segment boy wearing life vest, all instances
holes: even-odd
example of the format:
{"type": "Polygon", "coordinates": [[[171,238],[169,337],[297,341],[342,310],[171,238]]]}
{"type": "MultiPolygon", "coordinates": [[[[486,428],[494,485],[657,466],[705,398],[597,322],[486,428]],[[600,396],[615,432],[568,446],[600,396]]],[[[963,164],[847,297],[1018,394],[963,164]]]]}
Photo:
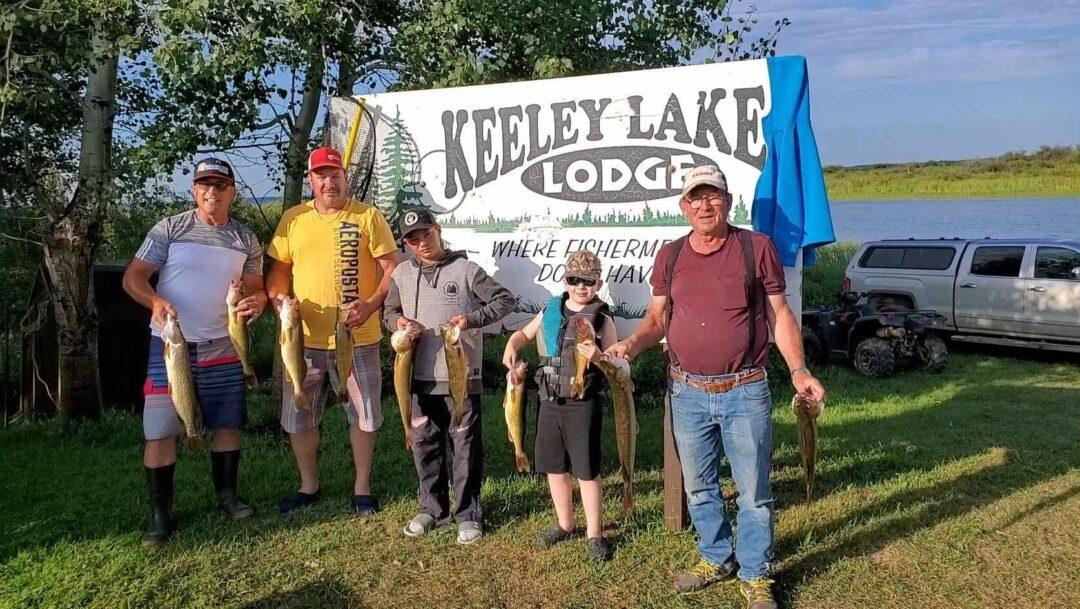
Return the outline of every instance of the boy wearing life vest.
{"type": "Polygon", "coordinates": [[[546,473],[558,521],[538,536],[540,545],[549,548],[575,535],[572,475],[578,479],[586,520],[587,551],[590,558],[602,562],[610,560],[611,552],[601,534],[602,489],[600,476],[601,456],[602,404],[600,394],[604,386],[603,375],[595,364],[605,348],[617,341],[615,325],[607,304],[596,296],[601,286],[601,266],[598,257],[588,250],[570,253],[565,265],[564,293],[552,298],[541,312],[526,326],[511,336],[504,351],[503,362],[508,369],[515,369],[520,349],[535,339],[540,357],[536,378],[541,397],[536,436],[535,461],[537,472],[546,473]],[[575,350],[591,361],[584,373],[581,395],[575,395],[572,389],[575,373],[575,350]],[[591,342],[576,341],[575,318],[579,316],[587,320],[595,332],[596,340],[591,342]]]}

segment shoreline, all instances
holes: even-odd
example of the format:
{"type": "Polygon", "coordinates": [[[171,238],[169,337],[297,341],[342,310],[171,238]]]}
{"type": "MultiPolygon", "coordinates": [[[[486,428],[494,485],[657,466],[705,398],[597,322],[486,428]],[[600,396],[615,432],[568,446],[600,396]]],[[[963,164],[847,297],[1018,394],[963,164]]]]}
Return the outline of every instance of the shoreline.
{"type": "Polygon", "coordinates": [[[828,196],[830,203],[868,203],[906,201],[975,201],[979,200],[994,201],[1016,199],[1035,199],[1039,200],[1080,198],[1080,192],[1075,193],[1055,194],[1034,194],[1026,193],[956,195],[951,194],[945,195],[932,195],[914,194],[901,196],[889,194],[872,197],[840,197],[828,196]]]}

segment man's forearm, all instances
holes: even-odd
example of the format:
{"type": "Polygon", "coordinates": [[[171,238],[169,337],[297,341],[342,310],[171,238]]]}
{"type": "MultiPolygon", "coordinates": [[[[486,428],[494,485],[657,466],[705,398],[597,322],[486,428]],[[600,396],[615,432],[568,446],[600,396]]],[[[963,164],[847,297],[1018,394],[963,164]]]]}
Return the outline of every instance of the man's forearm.
{"type": "Polygon", "coordinates": [[[266,290],[271,301],[279,295],[288,296],[290,291],[291,283],[291,267],[284,266],[280,263],[275,261],[272,265],[266,279],[266,290]]]}
{"type": "Polygon", "coordinates": [[[641,322],[637,328],[628,339],[629,347],[629,356],[632,358],[636,357],[642,352],[655,345],[663,338],[665,333],[663,323],[659,321],[653,316],[648,316],[641,322]]]}
{"type": "Polygon", "coordinates": [[[776,344],[789,369],[794,370],[805,366],[805,361],[800,329],[791,310],[786,308],[782,311],[779,311],[776,317],[774,332],[776,344]]]}

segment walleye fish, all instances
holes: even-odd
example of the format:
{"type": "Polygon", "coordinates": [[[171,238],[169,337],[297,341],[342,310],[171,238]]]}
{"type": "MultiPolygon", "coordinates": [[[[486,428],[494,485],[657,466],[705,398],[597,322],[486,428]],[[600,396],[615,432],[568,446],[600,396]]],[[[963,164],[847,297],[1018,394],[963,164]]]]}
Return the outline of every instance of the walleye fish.
{"type": "Polygon", "coordinates": [[[523,361],[519,361],[515,367],[507,373],[507,385],[503,403],[504,412],[508,433],[508,439],[512,443],[517,472],[527,472],[532,468],[524,447],[525,435],[524,384],[528,365],[523,361]]]}
{"type": "Polygon", "coordinates": [[[246,386],[250,389],[257,388],[257,379],[249,360],[250,348],[250,334],[247,323],[236,311],[237,304],[244,298],[244,290],[242,282],[234,279],[230,284],[226,298],[228,318],[228,333],[242,367],[246,386]]]}
{"type": "Polygon", "coordinates": [[[338,394],[339,398],[345,399],[348,395],[347,381],[352,376],[353,368],[353,347],[352,332],[343,320],[339,320],[336,325],[335,339],[336,369],[339,381],[338,394]]]}
{"type": "Polygon", "coordinates": [[[636,418],[636,408],[633,394],[634,388],[628,361],[624,359],[606,355],[601,356],[599,367],[607,379],[614,412],[617,449],[623,484],[623,513],[627,516],[632,512],[634,495],[633,484],[638,426],[636,418]]]}
{"type": "MultiPolygon", "coordinates": [[[[571,386],[570,390],[571,396],[577,399],[584,399],[584,374],[589,364],[589,360],[575,348],[573,353],[575,369],[575,374],[571,381],[571,386]]],[[[582,316],[575,316],[573,320],[573,328],[575,339],[575,346],[587,343],[595,343],[596,337],[595,331],[589,320],[582,316]]]]}
{"type": "Polygon", "coordinates": [[[448,376],[450,394],[454,404],[454,409],[451,422],[451,429],[455,429],[459,426],[464,414],[467,389],[469,362],[461,341],[461,329],[454,325],[441,326],[441,331],[444,342],[444,353],[448,376]]]}
{"type": "Polygon", "coordinates": [[[406,448],[411,451],[413,447],[410,412],[412,400],[411,386],[413,374],[413,360],[416,341],[422,331],[422,327],[417,324],[410,324],[405,328],[394,332],[389,339],[395,354],[393,373],[395,393],[402,421],[406,448]]]}
{"type": "Polygon", "coordinates": [[[171,314],[166,314],[165,321],[162,327],[161,338],[164,343],[164,356],[170,396],[178,416],[184,425],[187,447],[192,450],[204,448],[201,410],[197,400],[188,347],[178,322],[171,314]]]}
{"type": "Polygon", "coordinates": [[[279,341],[283,364],[284,378],[293,386],[294,407],[298,410],[307,410],[311,407],[303,389],[303,385],[307,372],[307,365],[304,357],[303,334],[299,300],[287,296],[282,303],[279,315],[280,319],[280,330],[279,341]]]}
{"type": "Polygon", "coordinates": [[[796,393],[792,400],[792,408],[797,420],[797,440],[801,463],[804,471],[806,490],[806,504],[809,505],[812,501],[813,495],[814,473],[816,463],[817,447],[817,425],[816,421],[824,409],[824,404],[815,402],[811,396],[796,393]]]}

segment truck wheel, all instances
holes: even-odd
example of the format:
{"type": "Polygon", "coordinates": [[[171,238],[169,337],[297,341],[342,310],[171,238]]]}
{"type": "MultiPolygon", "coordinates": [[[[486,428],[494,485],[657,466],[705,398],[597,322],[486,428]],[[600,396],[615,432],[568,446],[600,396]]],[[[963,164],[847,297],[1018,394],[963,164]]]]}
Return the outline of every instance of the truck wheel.
{"type": "Polygon", "coordinates": [[[807,361],[813,364],[828,364],[828,354],[816,332],[805,326],[802,329],[802,338],[804,350],[804,355],[807,361]]]}
{"type": "Polygon", "coordinates": [[[895,365],[895,356],[889,343],[882,339],[874,337],[866,339],[859,343],[855,350],[852,360],[853,366],[858,373],[866,376],[879,378],[889,376],[893,373],[895,365]]]}
{"type": "Polygon", "coordinates": [[[916,352],[917,360],[923,369],[933,372],[937,372],[943,369],[947,361],[947,349],[943,340],[935,334],[931,333],[927,333],[921,338],[916,347],[916,352]]]}

